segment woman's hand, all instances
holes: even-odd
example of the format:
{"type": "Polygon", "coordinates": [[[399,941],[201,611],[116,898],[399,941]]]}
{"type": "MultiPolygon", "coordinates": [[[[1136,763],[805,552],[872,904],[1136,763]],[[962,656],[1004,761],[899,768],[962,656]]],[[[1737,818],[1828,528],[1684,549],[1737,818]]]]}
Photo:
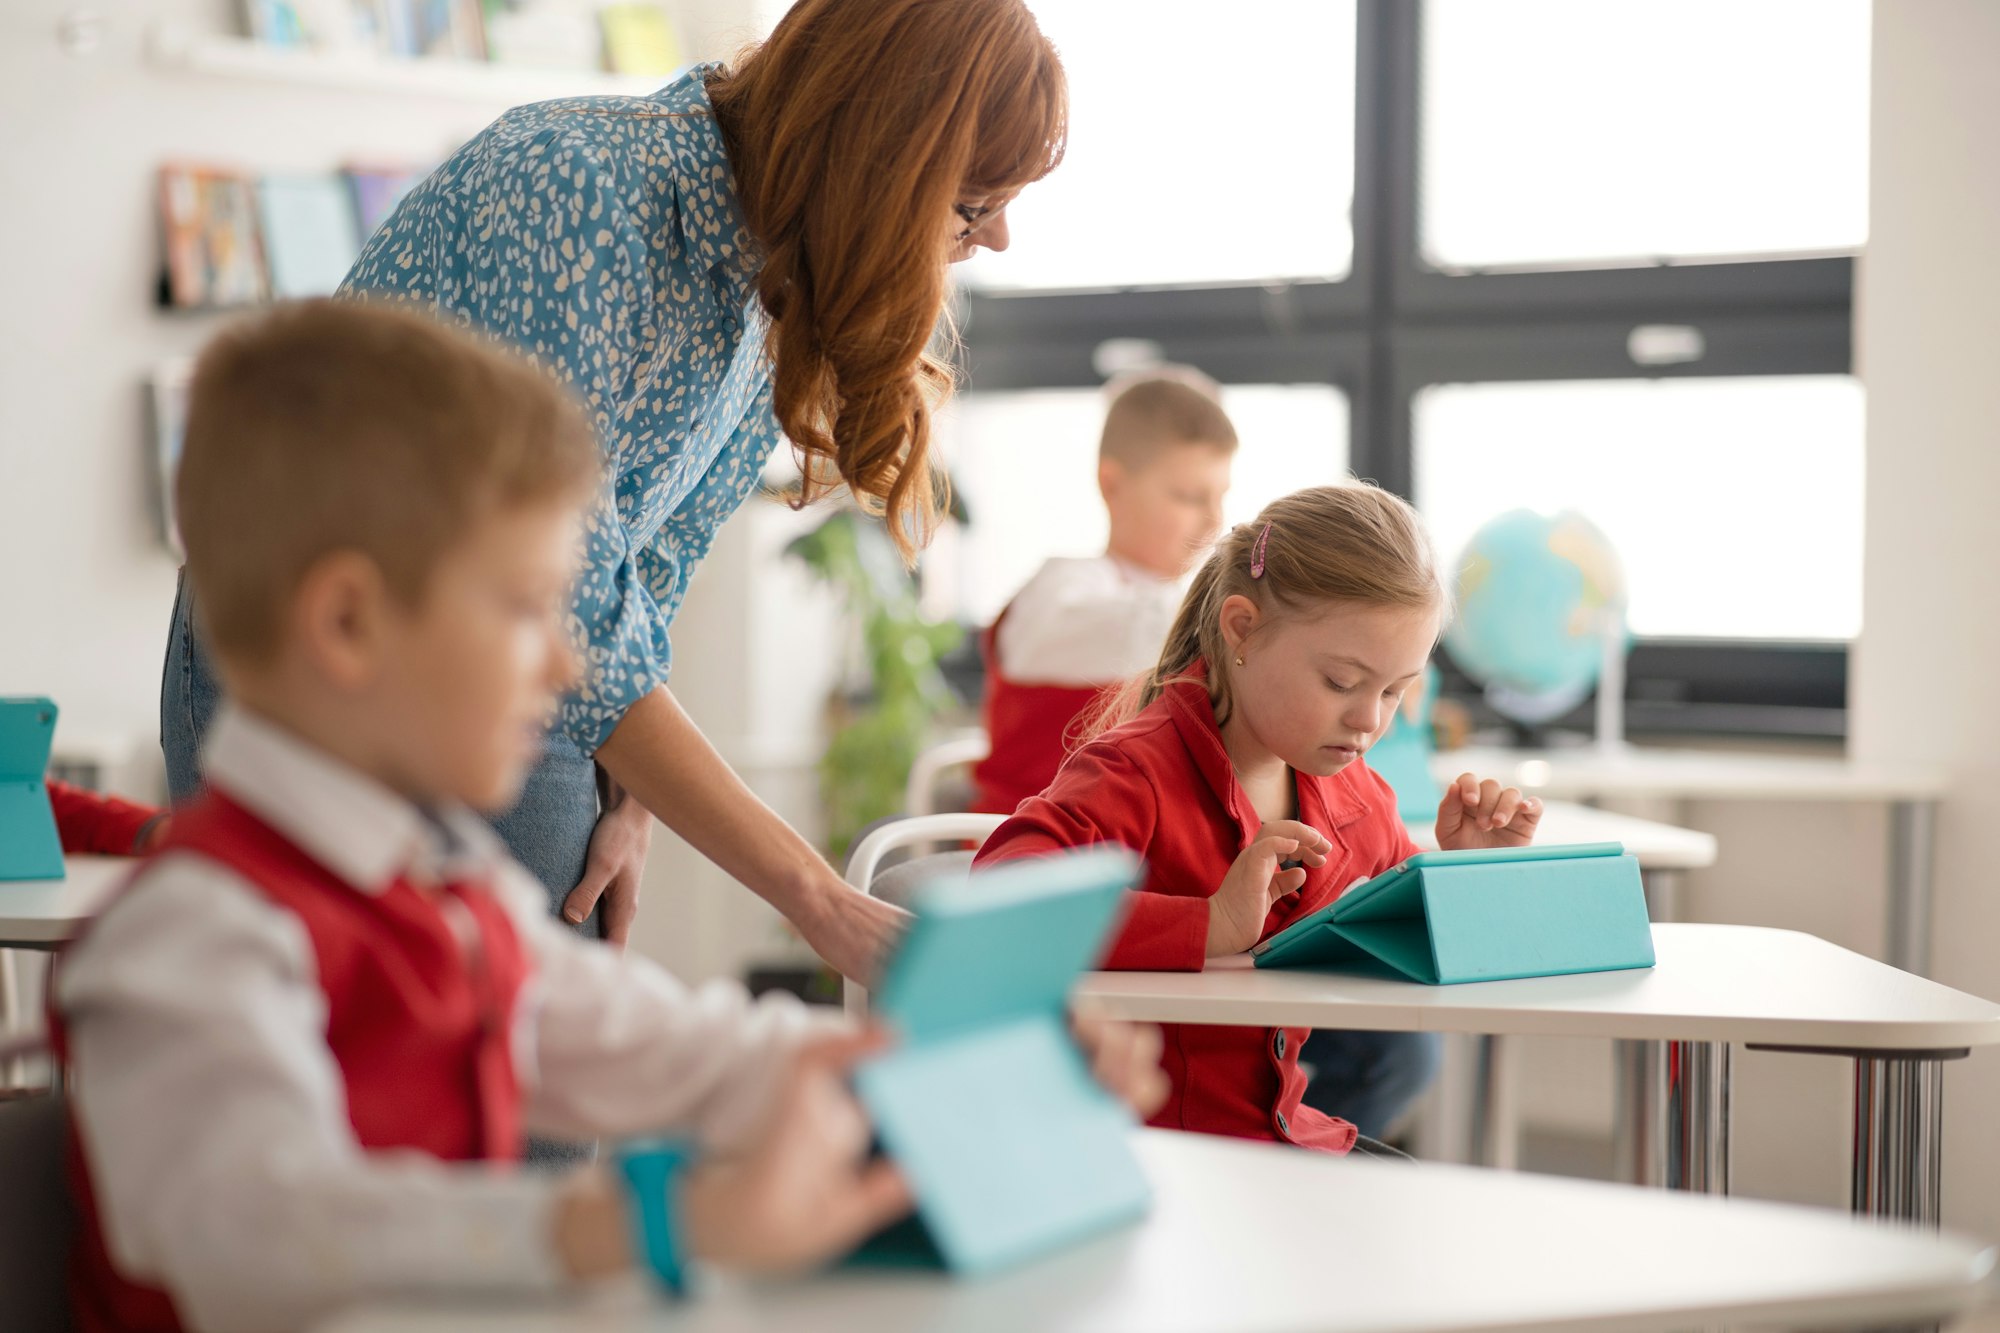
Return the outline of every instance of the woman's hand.
{"type": "Polygon", "coordinates": [[[794,917],[794,925],[814,951],[840,974],[864,985],[872,985],[909,927],[912,917],[906,910],[859,891],[832,877],[829,869],[825,882],[809,906],[794,917]]]}
{"type": "Polygon", "coordinates": [[[564,901],[562,916],[573,924],[581,924],[602,899],[604,940],[621,949],[626,943],[638,912],[640,888],[655,821],[644,806],[613,784],[612,799],[600,817],[591,835],[586,866],[581,880],[564,901]]]}
{"type": "Polygon", "coordinates": [[[1107,1090],[1131,1107],[1142,1121],[1162,1107],[1170,1090],[1170,1082],[1160,1063],[1163,1047],[1161,1031],[1157,1026],[1075,1016],[1071,1026],[1079,1045],[1090,1060],[1094,1077],[1107,1090]]]}
{"type": "Polygon", "coordinates": [[[1306,878],[1305,866],[1323,865],[1332,845],[1325,835],[1298,820],[1280,820],[1265,824],[1254,841],[1237,856],[1221,885],[1209,899],[1209,928],[1205,953],[1212,957],[1243,952],[1259,941],[1272,904],[1302,887],[1306,878]],[[1280,869],[1285,861],[1301,861],[1303,865],[1280,869]]]}
{"type": "Polygon", "coordinates": [[[1451,850],[1525,846],[1532,842],[1544,806],[1538,798],[1525,796],[1515,787],[1502,788],[1494,779],[1480,780],[1470,773],[1463,774],[1448,788],[1440,805],[1435,830],[1440,849],[1451,850]]]}
{"type": "Polygon", "coordinates": [[[873,1031],[820,1038],[797,1051],[761,1127],[744,1156],[695,1168],[688,1176],[684,1201],[690,1251],[703,1260],[741,1271],[780,1273],[809,1268],[848,1251],[870,1235],[909,1213],[914,1204],[906,1183],[892,1163],[869,1156],[872,1133],[867,1116],[847,1087],[852,1066],[885,1045],[882,1033],[873,1031]]]}

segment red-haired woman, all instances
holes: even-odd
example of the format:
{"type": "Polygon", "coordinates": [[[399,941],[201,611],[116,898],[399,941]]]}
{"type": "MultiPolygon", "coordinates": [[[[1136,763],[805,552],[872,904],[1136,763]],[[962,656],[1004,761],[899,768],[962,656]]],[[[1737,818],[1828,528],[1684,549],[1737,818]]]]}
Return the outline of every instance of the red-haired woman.
{"type": "MultiPolygon", "coordinates": [[[[840,486],[881,510],[900,544],[921,543],[937,517],[929,456],[930,416],[950,377],[925,351],[947,297],[947,266],[981,248],[1006,248],[1008,201],[1059,163],[1065,138],[1066,88],[1059,60],[1021,0],[802,0],[734,67],[701,65],[649,98],[585,98],[516,108],[470,141],[403,202],[367,245],[345,289],[411,301],[512,342],[568,381],[596,418],[608,467],[572,609],[587,650],[586,684],[566,705],[520,807],[497,822],[513,851],[544,880],[563,915],[581,922],[602,897],[602,932],[622,941],[631,924],[650,811],[725,870],[777,906],[824,958],[850,977],[867,974],[899,931],[899,912],[847,889],[810,845],[757,799],[697,730],[668,691],[669,628],[694,569],[784,436],[801,458],[809,500],[840,486]]],[[[196,787],[199,739],[219,701],[185,586],[178,600],[163,692],[163,739],[177,799],[196,787]]]]}

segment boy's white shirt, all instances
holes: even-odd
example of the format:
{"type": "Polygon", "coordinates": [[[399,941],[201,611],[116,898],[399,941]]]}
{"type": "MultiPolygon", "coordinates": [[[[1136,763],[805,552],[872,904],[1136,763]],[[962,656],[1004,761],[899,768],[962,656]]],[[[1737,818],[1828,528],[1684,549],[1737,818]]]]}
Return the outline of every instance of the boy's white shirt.
{"type": "MultiPolygon", "coordinates": [[[[416,1152],[364,1153],[347,1118],[341,1074],[324,1038],[325,1002],[303,924],[216,861],[176,851],[143,870],[144,886],[111,909],[59,969],[56,995],[67,1025],[82,1137],[110,1254],[128,1277],[167,1288],[188,1327],[221,1330],[301,1327],[356,1299],[422,1292],[552,1288],[564,1281],[552,1247],[559,1174],[440,1162],[416,1152]]],[[[514,1040],[527,1129],[555,1136],[613,1138],[683,1127],[719,1152],[739,1146],[756,1126],[793,1049],[824,1022],[784,997],[753,1003],[740,987],[722,982],[691,990],[651,963],[583,939],[548,917],[546,893],[469,811],[445,815],[456,850],[416,808],[378,784],[251,714],[225,706],[205,751],[208,778],[362,893],[379,892],[400,875],[436,882],[479,875],[493,883],[535,965],[533,987],[519,1008],[514,1040]]]]}
{"type": "Polygon", "coordinates": [[[1185,581],[1164,579],[1107,555],[1088,557],[1052,557],[1011,601],[995,636],[1000,669],[1011,680],[1026,684],[1100,686],[1129,678],[1155,665],[1183,598],[1185,581]]]}

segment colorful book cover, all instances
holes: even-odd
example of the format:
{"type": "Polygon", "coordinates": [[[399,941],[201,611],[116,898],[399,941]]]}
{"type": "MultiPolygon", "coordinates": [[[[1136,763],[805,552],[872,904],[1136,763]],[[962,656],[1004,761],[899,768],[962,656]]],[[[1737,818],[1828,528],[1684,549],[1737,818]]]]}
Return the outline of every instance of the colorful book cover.
{"type": "Polygon", "coordinates": [[[364,244],[389,217],[406,194],[425,178],[424,170],[409,167],[350,164],[345,171],[355,219],[357,237],[364,244]]]}
{"type": "Polygon", "coordinates": [[[684,64],[679,41],[669,18],[657,5],[641,2],[607,4],[598,13],[602,28],[606,68],[616,74],[670,76],[684,64]]]}
{"type": "Polygon", "coordinates": [[[360,246],[351,196],[342,177],[332,174],[266,175],[258,184],[259,208],[271,287],[275,297],[285,299],[332,295],[358,256],[360,246]]]}
{"type": "Polygon", "coordinates": [[[298,0],[245,0],[245,12],[250,35],[259,42],[278,47],[302,47],[312,44],[312,32],[306,11],[298,0]]]}
{"type": "Polygon", "coordinates": [[[174,503],[175,476],[182,450],[189,394],[195,362],[192,358],[175,358],[160,364],[155,370],[149,386],[154,433],[155,480],[157,488],[157,511],[162,539],[175,557],[184,559],[185,555],[174,503]]]}
{"type": "Polygon", "coordinates": [[[484,61],[487,57],[483,12],[478,0],[408,0],[413,12],[413,53],[424,57],[484,61]]]}
{"type": "Polygon", "coordinates": [[[167,299],[173,306],[185,308],[241,306],[269,300],[269,284],[259,227],[255,185],[250,175],[224,168],[171,163],[160,170],[160,201],[167,274],[167,299]]]}
{"type": "Polygon", "coordinates": [[[546,69],[601,70],[603,66],[603,41],[601,25],[595,13],[571,0],[522,0],[516,3],[498,3],[488,0],[483,11],[485,40],[489,60],[495,63],[546,69]]]}

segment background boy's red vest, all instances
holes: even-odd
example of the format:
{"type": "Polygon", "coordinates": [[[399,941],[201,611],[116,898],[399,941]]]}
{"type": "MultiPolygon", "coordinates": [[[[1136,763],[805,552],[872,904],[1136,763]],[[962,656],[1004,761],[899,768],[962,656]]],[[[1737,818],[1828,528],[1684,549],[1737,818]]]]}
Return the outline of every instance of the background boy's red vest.
{"type": "Polygon", "coordinates": [[[989,756],[974,766],[975,811],[1010,815],[1023,799],[1043,792],[1078,739],[1074,733],[1106,686],[1076,686],[1020,683],[1007,677],[1000,667],[996,638],[1001,617],[980,636],[985,672],[983,718],[990,744],[989,756]]]}
{"type": "MultiPolygon", "coordinates": [[[[366,1150],[415,1149],[447,1161],[513,1161],[521,1150],[520,1095],[510,1047],[515,1010],[531,965],[504,909],[485,885],[451,885],[429,894],[400,879],[378,895],[362,892],[345,883],[243,807],[214,792],[175,818],[165,850],[190,850],[225,865],[302,924],[311,940],[317,977],[327,999],[327,1044],[339,1066],[355,1138],[366,1150]],[[445,894],[461,902],[478,929],[478,949],[462,948],[442,907],[445,894]]],[[[81,1124],[71,1115],[70,1171],[83,1223],[72,1265],[72,1290],[80,1330],[179,1330],[180,1322],[166,1293],[127,1279],[112,1266],[81,1149],[81,1124]]],[[[68,1056],[58,1015],[50,1015],[57,1052],[68,1056]]],[[[145,892],[143,875],[130,891],[145,892]]]]}

